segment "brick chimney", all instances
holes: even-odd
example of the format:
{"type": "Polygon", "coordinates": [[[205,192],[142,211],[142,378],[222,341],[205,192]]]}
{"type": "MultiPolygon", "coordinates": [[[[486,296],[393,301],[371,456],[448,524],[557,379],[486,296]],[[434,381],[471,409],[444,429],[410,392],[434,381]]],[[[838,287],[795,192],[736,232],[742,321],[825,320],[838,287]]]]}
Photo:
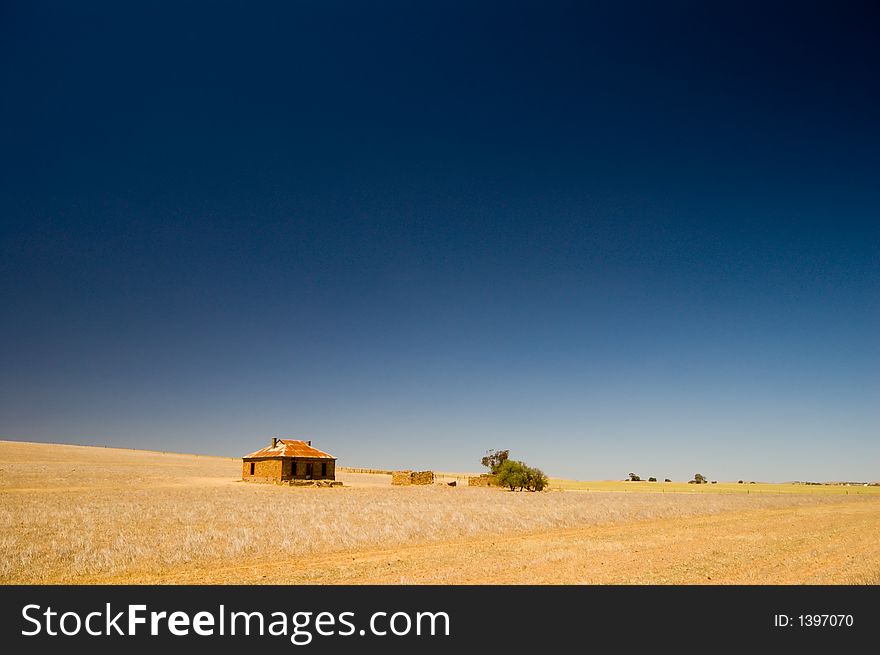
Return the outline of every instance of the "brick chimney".
{"type": "Polygon", "coordinates": [[[310,446],[311,446],[311,440],[309,440],[308,442],[307,440],[307,445],[310,446]]]}
{"type": "Polygon", "coordinates": [[[275,448],[277,444],[278,439],[273,437],[272,440],[272,448],[275,448]]]}

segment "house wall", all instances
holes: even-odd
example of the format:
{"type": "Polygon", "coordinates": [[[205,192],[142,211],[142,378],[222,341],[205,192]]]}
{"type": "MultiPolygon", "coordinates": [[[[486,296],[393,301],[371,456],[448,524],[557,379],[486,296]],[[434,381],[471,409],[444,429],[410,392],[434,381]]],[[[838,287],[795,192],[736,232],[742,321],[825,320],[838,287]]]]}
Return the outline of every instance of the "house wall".
{"type": "Polygon", "coordinates": [[[258,482],[270,482],[281,479],[282,473],[282,461],[279,459],[266,459],[264,460],[257,460],[243,461],[242,476],[243,480],[258,482]],[[250,466],[252,462],[254,465],[254,474],[250,475],[250,466]]]}
{"type": "Polygon", "coordinates": [[[335,480],[335,461],[324,459],[307,459],[275,458],[277,459],[243,460],[242,471],[242,479],[247,481],[260,482],[273,482],[293,479],[330,480],[335,480]],[[307,479],[306,468],[306,463],[312,463],[312,476],[307,479]],[[254,463],[254,475],[250,474],[250,464],[254,463]],[[322,464],[326,464],[326,474],[322,476],[322,464]]]}
{"type": "Polygon", "coordinates": [[[298,458],[294,460],[285,460],[283,476],[283,479],[307,479],[306,474],[307,463],[312,463],[312,474],[311,479],[316,480],[324,479],[329,480],[335,480],[335,461],[324,459],[302,459],[298,458]],[[326,475],[322,475],[322,464],[326,464],[326,475]]]}

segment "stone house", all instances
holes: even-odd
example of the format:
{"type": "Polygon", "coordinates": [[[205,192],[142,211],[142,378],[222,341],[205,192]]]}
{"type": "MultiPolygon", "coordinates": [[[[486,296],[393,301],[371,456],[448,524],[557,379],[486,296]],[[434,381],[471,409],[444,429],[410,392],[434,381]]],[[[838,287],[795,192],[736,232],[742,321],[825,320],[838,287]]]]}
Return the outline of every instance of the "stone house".
{"type": "Polygon", "coordinates": [[[311,441],[273,438],[269,446],[243,457],[242,479],[246,481],[259,482],[282,482],[298,480],[335,480],[335,468],[336,458],[311,446],[311,441]]]}

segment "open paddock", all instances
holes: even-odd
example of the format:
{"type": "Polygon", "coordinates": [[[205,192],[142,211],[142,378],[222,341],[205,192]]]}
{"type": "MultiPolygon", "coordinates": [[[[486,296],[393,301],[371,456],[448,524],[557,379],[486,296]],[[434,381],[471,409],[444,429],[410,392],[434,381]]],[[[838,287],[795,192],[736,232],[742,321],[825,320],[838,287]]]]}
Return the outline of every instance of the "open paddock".
{"type": "Polygon", "coordinates": [[[239,459],[90,447],[0,442],[0,582],[11,584],[46,583],[680,583],[873,583],[880,572],[880,497],[869,487],[859,494],[817,493],[770,492],[738,493],[710,484],[694,493],[664,493],[649,489],[664,483],[628,483],[625,491],[603,488],[599,494],[572,490],[538,494],[458,486],[392,487],[386,474],[340,472],[343,488],[307,489],[241,483],[239,459]]]}

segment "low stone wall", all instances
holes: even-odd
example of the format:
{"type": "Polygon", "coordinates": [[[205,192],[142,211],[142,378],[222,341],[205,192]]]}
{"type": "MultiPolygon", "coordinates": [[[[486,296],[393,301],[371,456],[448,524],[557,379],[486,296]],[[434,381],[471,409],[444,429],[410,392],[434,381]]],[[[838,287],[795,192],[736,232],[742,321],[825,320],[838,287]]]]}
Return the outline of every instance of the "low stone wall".
{"type": "Polygon", "coordinates": [[[343,483],[340,481],[325,479],[314,480],[296,479],[279,480],[274,478],[249,476],[242,481],[252,483],[272,484],[280,486],[303,487],[342,487],[343,483]]]}
{"type": "Polygon", "coordinates": [[[468,486],[475,487],[486,487],[497,486],[497,481],[495,476],[490,474],[483,474],[479,476],[473,476],[468,478],[468,486]]]}
{"type": "Polygon", "coordinates": [[[434,483],[434,475],[433,471],[424,471],[416,472],[408,470],[402,471],[392,471],[392,485],[398,485],[402,486],[411,485],[430,485],[434,483]]]}

